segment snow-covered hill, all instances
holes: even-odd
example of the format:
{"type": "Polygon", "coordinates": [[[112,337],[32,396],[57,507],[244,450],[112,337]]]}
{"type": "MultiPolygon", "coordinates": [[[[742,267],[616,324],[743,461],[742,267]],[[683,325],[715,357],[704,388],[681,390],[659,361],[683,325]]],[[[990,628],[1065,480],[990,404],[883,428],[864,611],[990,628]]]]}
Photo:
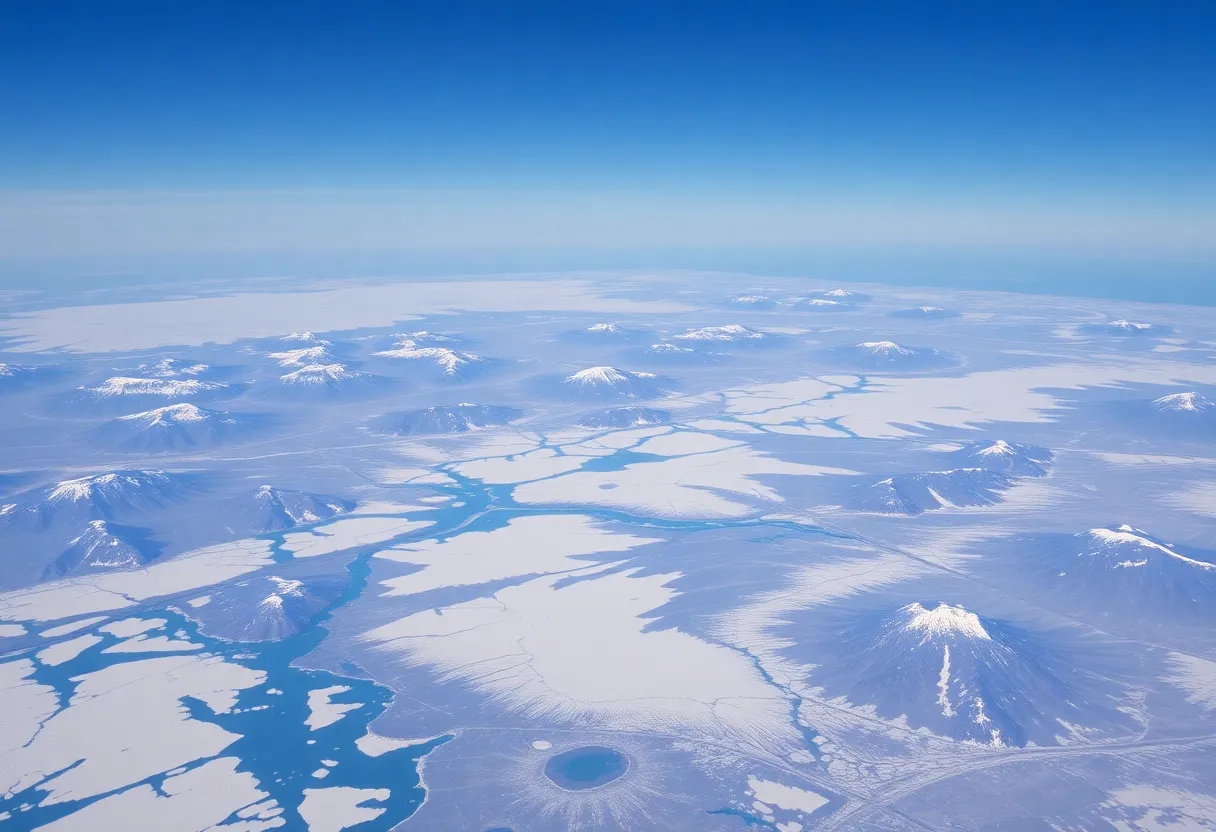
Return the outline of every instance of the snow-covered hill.
{"type": "Polygon", "coordinates": [[[189,403],[181,403],[116,418],[97,429],[96,434],[102,443],[122,450],[139,451],[169,451],[208,447],[244,435],[253,429],[253,418],[239,417],[229,413],[205,409],[189,403]]]}
{"type": "Polygon", "coordinates": [[[764,310],[777,308],[780,304],[772,298],[762,295],[743,295],[732,298],[728,301],[728,305],[742,309],[749,309],[764,310]]]}
{"type": "Polygon", "coordinates": [[[223,515],[225,526],[240,534],[262,534],[317,522],[351,511],[354,507],[353,503],[340,498],[262,485],[227,502],[223,515]]]}
{"type": "Polygon", "coordinates": [[[944,319],[958,317],[960,313],[956,311],[932,305],[926,305],[911,308],[896,310],[889,313],[891,317],[907,319],[931,320],[944,319]]]}
{"type": "Polygon", "coordinates": [[[673,340],[681,341],[684,345],[711,344],[718,345],[728,343],[757,343],[761,341],[773,340],[773,337],[765,333],[736,324],[705,327],[690,330],[682,334],[673,336],[673,340]]]}
{"type": "Polygon", "coordinates": [[[959,467],[971,467],[1001,472],[1016,477],[1044,477],[1053,461],[1053,454],[1049,449],[1037,446],[1013,443],[998,439],[972,442],[956,451],[945,454],[945,460],[959,467]]]}
{"type": "Polygon", "coordinates": [[[1209,414],[1216,413],[1216,404],[1197,392],[1184,392],[1161,397],[1151,402],[1158,412],[1174,414],[1209,414]]]}
{"type": "Polygon", "coordinates": [[[129,569],[141,567],[158,555],[162,547],[148,539],[143,530],[131,527],[118,526],[104,520],[92,520],[81,534],[70,541],[65,551],[45,569],[42,576],[44,580],[53,580],[73,575],[129,569]]]}
{"type": "Polygon", "coordinates": [[[905,346],[892,341],[883,340],[862,342],[849,346],[837,348],[830,351],[835,359],[850,367],[863,370],[888,371],[917,371],[947,366],[955,362],[948,353],[927,347],[915,347],[905,346]]]}
{"type": "Polygon", "coordinates": [[[1140,322],[1135,322],[1125,319],[1118,319],[1105,322],[1085,324],[1078,328],[1083,333],[1098,335],[1106,335],[1124,337],[1141,337],[1165,335],[1171,332],[1171,328],[1163,325],[1140,322]]]}
{"type": "Polygon", "coordinates": [[[310,364],[280,376],[279,381],[282,387],[293,392],[310,393],[337,393],[355,391],[364,391],[374,386],[375,378],[369,374],[352,370],[345,365],[338,363],[310,364]]]}
{"type": "Polygon", "coordinates": [[[606,428],[624,428],[666,424],[670,421],[671,416],[669,412],[653,408],[636,406],[627,406],[596,411],[585,415],[577,421],[580,426],[597,429],[606,428]]]}
{"type": "Polygon", "coordinates": [[[155,510],[177,501],[198,489],[197,481],[192,476],[155,470],[125,470],[65,480],[19,495],[10,510],[3,515],[3,521],[10,525],[45,529],[65,523],[81,526],[89,520],[110,520],[119,516],[155,510]]]}
{"type": "Polygon", "coordinates": [[[655,396],[662,390],[659,377],[652,373],[628,371],[608,366],[596,366],[574,373],[561,381],[561,390],[568,396],[578,400],[614,400],[648,398],[655,396]]]}
{"type": "Polygon", "coordinates": [[[485,368],[485,359],[475,354],[458,350],[442,344],[455,344],[457,340],[449,336],[424,331],[398,336],[391,348],[372,353],[379,357],[414,362],[427,368],[439,377],[447,379],[460,379],[472,376],[485,368]]]}
{"type": "Polygon", "coordinates": [[[1015,478],[1008,474],[976,467],[933,472],[902,474],[889,477],[869,485],[855,487],[846,507],[859,511],[886,514],[913,516],[943,508],[987,506],[1000,502],[1000,493],[1014,485],[1015,478]]]}
{"type": "Polygon", "coordinates": [[[35,368],[19,365],[0,363],[0,393],[6,392],[18,389],[33,381],[37,372],[35,368]]]}
{"type": "Polygon", "coordinates": [[[939,601],[926,601],[866,613],[840,624],[832,622],[835,638],[827,638],[829,657],[818,662],[811,679],[831,696],[843,696],[856,706],[871,706],[882,719],[906,719],[908,725],[960,740],[998,746],[1057,745],[1077,729],[1124,730],[1132,721],[1116,709],[1113,687],[1046,641],[1010,623],[984,618],[961,606],[939,601]]]}
{"type": "Polygon", "coordinates": [[[515,408],[502,406],[463,403],[455,405],[431,407],[413,411],[384,414],[372,421],[371,427],[378,432],[402,436],[448,434],[457,434],[492,426],[504,425],[523,417],[523,412],[515,408]]]}
{"type": "Polygon", "coordinates": [[[225,383],[189,378],[140,377],[116,376],[107,379],[96,386],[79,388],[78,399],[85,401],[148,400],[176,401],[214,396],[226,392],[229,386],[225,383]]]}
{"type": "Polygon", "coordinates": [[[314,618],[338,598],[346,586],[346,581],[338,575],[302,575],[293,578],[280,575],[257,576],[225,584],[208,594],[206,603],[189,611],[189,615],[199,621],[202,631],[216,637],[239,642],[278,641],[303,631],[314,618]]]}

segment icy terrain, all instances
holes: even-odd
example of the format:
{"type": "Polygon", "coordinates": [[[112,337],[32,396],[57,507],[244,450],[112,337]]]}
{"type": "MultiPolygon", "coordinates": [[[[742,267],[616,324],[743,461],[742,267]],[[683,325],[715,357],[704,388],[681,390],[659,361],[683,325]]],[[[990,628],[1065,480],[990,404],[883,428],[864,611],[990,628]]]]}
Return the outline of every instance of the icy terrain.
{"type": "Polygon", "coordinates": [[[1052,830],[1189,832],[1216,825],[1216,316],[1200,308],[703,274],[620,274],[256,288],[28,306],[0,319],[0,708],[0,827],[53,830],[572,830],[1052,830]]]}

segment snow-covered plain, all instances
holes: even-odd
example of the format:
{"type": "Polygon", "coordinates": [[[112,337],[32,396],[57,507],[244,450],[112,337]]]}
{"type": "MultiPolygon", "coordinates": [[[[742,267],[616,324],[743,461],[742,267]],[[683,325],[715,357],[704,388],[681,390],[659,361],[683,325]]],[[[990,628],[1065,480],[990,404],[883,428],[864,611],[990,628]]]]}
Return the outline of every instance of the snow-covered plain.
{"type": "Polygon", "coordinates": [[[1,392],[0,551],[0,821],[55,830],[142,828],[162,830],[657,829],[893,832],[906,829],[1216,829],[1216,623],[1209,601],[1215,594],[1216,320],[1207,309],[1119,302],[685,274],[632,273],[219,290],[26,308],[0,320],[0,363],[22,377],[1,392]],[[623,763],[610,774],[552,770],[582,752],[623,763]],[[876,510],[872,490],[884,485],[922,500],[906,511],[876,510]]]}

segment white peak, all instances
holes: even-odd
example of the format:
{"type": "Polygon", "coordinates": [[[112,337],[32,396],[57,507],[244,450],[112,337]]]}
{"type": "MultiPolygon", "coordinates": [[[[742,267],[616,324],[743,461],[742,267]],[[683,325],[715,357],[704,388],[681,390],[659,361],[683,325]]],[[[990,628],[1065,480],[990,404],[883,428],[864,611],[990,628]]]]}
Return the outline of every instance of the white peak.
{"type": "Polygon", "coordinates": [[[1185,392],[1166,396],[1156,399],[1153,403],[1157,410],[1171,412],[1206,412],[1216,408],[1216,403],[1195,392],[1185,392]]]}
{"type": "Polygon", "coordinates": [[[606,333],[613,334],[618,333],[622,330],[617,324],[611,323],[601,323],[588,327],[585,331],[589,333],[606,333]]]}
{"type": "Polygon", "coordinates": [[[627,382],[629,378],[628,374],[610,366],[597,366],[580,371],[564,379],[568,383],[583,385],[605,384],[613,385],[627,382]]]}
{"type": "Polygon", "coordinates": [[[15,374],[14,369],[9,365],[5,363],[0,363],[0,376],[11,376],[15,374]]]}
{"type": "Polygon", "coordinates": [[[732,341],[746,339],[758,339],[763,337],[762,333],[756,332],[737,324],[730,325],[706,327],[689,331],[683,334],[674,336],[676,339],[698,341],[732,341]]]}
{"type": "Polygon", "coordinates": [[[272,575],[267,579],[276,585],[276,593],[281,596],[285,596],[298,597],[302,595],[301,591],[304,585],[301,581],[288,579],[272,575]]]}
{"type": "Polygon", "coordinates": [[[1005,440],[995,440],[992,444],[975,452],[976,456],[1012,456],[1016,455],[1016,451],[1005,440]]]}
{"type": "Polygon", "coordinates": [[[137,396],[137,395],[177,397],[193,395],[197,393],[224,388],[226,385],[214,382],[206,382],[193,379],[186,380],[154,378],[112,377],[96,387],[90,388],[91,392],[103,397],[137,396]]]}
{"type": "Polygon", "coordinates": [[[877,341],[875,342],[865,342],[855,345],[859,348],[874,355],[913,355],[914,351],[906,348],[892,341],[877,341]]]}
{"type": "Polygon", "coordinates": [[[124,485],[136,488],[148,485],[151,480],[167,481],[167,477],[162,471],[137,471],[123,474],[113,473],[87,476],[63,481],[56,483],[49,496],[50,502],[77,502],[89,499],[97,492],[103,492],[121,490],[124,485]]]}
{"type": "Polygon", "coordinates": [[[816,298],[812,299],[805,300],[805,305],[816,306],[820,306],[824,307],[829,306],[840,305],[838,301],[822,299],[823,298],[816,298]]]}
{"type": "Polygon", "coordinates": [[[321,363],[329,359],[331,355],[323,344],[315,346],[279,352],[269,353],[268,357],[279,362],[280,366],[302,366],[321,363]]]}
{"type": "Polygon", "coordinates": [[[1132,547],[1139,550],[1153,551],[1188,565],[1209,570],[1216,570],[1216,565],[1184,556],[1144,536],[1139,530],[1125,524],[1114,530],[1103,528],[1090,529],[1088,535],[1104,547],[1132,547]]]}
{"type": "Polygon", "coordinates": [[[853,297],[855,293],[840,288],[830,290],[823,293],[825,297],[842,298],[853,297]]]}
{"type": "Polygon", "coordinates": [[[331,343],[324,339],[319,338],[316,334],[310,331],[300,331],[288,334],[282,337],[281,340],[288,341],[294,341],[305,342],[322,345],[327,345],[331,343]]]}
{"type": "Polygon", "coordinates": [[[403,339],[393,349],[376,352],[377,356],[415,360],[430,360],[444,371],[445,375],[453,375],[462,367],[482,360],[480,356],[443,347],[419,347],[412,339],[403,339]]]}
{"type": "Polygon", "coordinates": [[[664,353],[668,354],[681,353],[691,353],[693,350],[668,343],[658,343],[650,346],[647,351],[651,353],[664,353]]]}
{"type": "Polygon", "coordinates": [[[141,365],[140,369],[145,371],[150,375],[161,378],[167,378],[179,376],[195,376],[204,373],[210,369],[208,365],[203,363],[187,364],[179,359],[167,358],[151,365],[141,365]]]}
{"type": "Polygon", "coordinates": [[[939,603],[934,609],[928,609],[916,601],[900,610],[907,618],[904,630],[920,633],[926,640],[937,637],[959,636],[974,639],[987,640],[991,638],[976,615],[961,606],[952,606],[946,603],[939,603]]]}
{"type": "Polygon", "coordinates": [[[283,598],[278,594],[271,594],[265,598],[260,602],[260,606],[276,611],[280,611],[283,606],[283,598]]]}
{"type": "Polygon", "coordinates": [[[758,304],[771,302],[767,296],[755,295],[744,296],[737,297],[731,302],[738,304],[758,304]]]}
{"type": "Polygon", "coordinates": [[[1109,326],[1120,329],[1136,331],[1141,331],[1153,328],[1152,324],[1134,322],[1124,319],[1119,319],[1110,322],[1109,326]]]}
{"type": "Polygon", "coordinates": [[[138,422],[147,422],[149,427],[156,425],[166,425],[207,421],[212,414],[190,403],[181,403],[138,413],[119,417],[119,421],[138,422]]]}
{"type": "Polygon", "coordinates": [[[919,310],[924,313],[936,313],[944,311],[944,309],[940,307],[929,305],[931,306],[923,306],[919,307],[919,310]]]}
{"type": "Polygon", "coordinates": [[[296,371],[283,375],[280,380],[285,384],[310,385],[320,385],[335,381],[339,381],[354,378],[360,375],[347,369],[344,365],[333,363],[324,365],[318,364],[307,365],[296,371]]]}

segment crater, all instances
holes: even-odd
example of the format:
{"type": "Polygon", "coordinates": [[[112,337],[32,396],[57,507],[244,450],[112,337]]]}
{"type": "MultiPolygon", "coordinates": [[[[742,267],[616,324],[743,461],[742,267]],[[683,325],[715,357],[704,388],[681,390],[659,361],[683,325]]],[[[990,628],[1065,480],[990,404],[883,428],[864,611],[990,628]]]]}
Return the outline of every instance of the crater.
{"type": "Polygon", "coordinates": [[[622,777],[629,768],[629,758],[619,751],[605,746],[584,746],[567,750],[552,756],[545,764],[544,773],[552,782],[564,789],[574,791],[590,790],[604,786],[622,777]]]}

